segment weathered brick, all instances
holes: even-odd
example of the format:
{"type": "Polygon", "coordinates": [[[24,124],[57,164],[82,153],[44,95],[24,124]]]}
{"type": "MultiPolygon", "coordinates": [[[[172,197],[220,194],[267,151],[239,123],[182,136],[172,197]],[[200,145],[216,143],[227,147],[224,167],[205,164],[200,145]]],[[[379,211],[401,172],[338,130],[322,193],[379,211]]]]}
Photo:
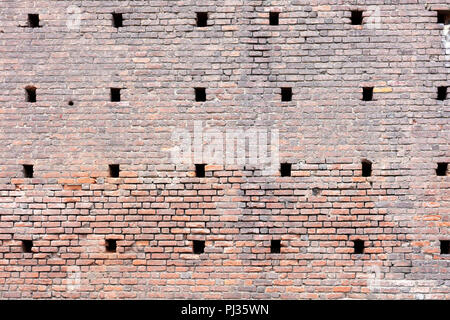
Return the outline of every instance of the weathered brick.
{"type": "MultiPolygon", "coordinates": [[[[440,254],[439,240],[450,239],[448,176],[436,175],[437,163],[449,162],[448,99],[437,100],[437,88],[449,86],[449,41],[442,23],[438,25],[436,10],[450,10],[445,4],[429,5],[424,1],[378,1],[376,7],[323,0],[311,5],[295,1],[218,1],[208,7],[208,26],[195,27],[196,4],[184,1],[114,1],[98,0],[88,4],[79,1],[25,0],[0,2],[1,38],[0,159],[0,294],[1,298],[166,299],[282,299],[449,298],[448,254],[440,254]],[[273,172],[267,173],[268,164],[233,161],[238,155],[225,148],[216,159],[206,159],[208,140],[195,141],[199,123],[205,139],[213,132],[224,138],[210,141],[221,148],[236,137],[251,136],[251,129],[279,135],[278,154],[273,172]],[[171,152],[190,136],[192,150],[202,145],[203,157],[173,156],[171,152]],[[113,27],[110,14],[120,8],[124,15],[123,27],[113,27]],[[362,26],[350,24],[351,9],[364,10],[362,26]],[[40,27],[27,27],[27,14],[40,14],[40,27]],[[205,253],[193,254],[192,240],[205,240],[205,253]],[[25,102],[26,87],[36,87],[36,102],[25,102]],[[353,241],[358,239],[366,242],[363,254],[354,254],[353,241]],[[372,175],[362,177],[362,160],[372,162],[372,175]],[[206,101],[195,101],[194,88],[206,88],[206,101]],[[109,177],[108,165],[120,164],[120,178],[109,177]],[[117,239],[117,252],[106,252],[105,239],[117,239]],[[281,177],[280,163],[292,163],[291,176],[281,177]],[[281,240],[281,253],[270,254],[270,240],[281,240]],[[292,88],[292,101],[281,101],[281,88],[292,88]],[[270,11],[280,12],[279,25],[269,25],[270,11]],[[373,100],[363,101],[363,87],[373,87],[373,100]],[[205,177],[195,177],[195,164],[205,164],[205,177]],[[33,178],[24,178],[23,165],[33,164],[33,178]],[[32,253],[23,252],[22,240],[33,240],[32,253]],[[120,101],[111,101],[110,88],[120,88],[120,101]],[[75,290],[70,285],[79,275],[83,281],[75,290]]],[[[238,151],[248,151],[247,157],[272,145],[252,136],[238,151]]]]}

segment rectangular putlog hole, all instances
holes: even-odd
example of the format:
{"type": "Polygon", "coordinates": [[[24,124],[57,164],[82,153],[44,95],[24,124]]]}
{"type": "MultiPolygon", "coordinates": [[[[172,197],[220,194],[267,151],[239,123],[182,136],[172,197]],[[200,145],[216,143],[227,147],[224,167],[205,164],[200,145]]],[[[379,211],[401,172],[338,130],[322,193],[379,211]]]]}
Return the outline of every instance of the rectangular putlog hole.
{"type": "Polygon", "coordinates": [[[206,101],[206,89],[204,88],[195,88],[195,101],[199,102],[203,102],[206,101]]]}
{"type": "Polygon", "coordinates": [[[370,177],[372,174],[372,162],[368,160],[362,160],[361,164],[362,170],[362,176],[365,177],[370,177]]]}
{"type": "Polygon", "coordinates": [[[31,240],[22,240],[22,249],[24,253],[32,253],[33,243],[33,241],[31,240]]]}
{"type": "Polygon", "coordinates": [[[281,88],[281,101],[285,102],[288,101],[292,101],[292,96],[293,96],[292,92],[292,88],[288,87],[284,87],[286,88],[281,88]]]}
{"type": "Polygon", "coordinates": [[[196,177],[205,177],[205,164],[195,164],[195,171],[196,177]]]}
{"type": "Polygon", "coordinates": [[[33,165],[23,165],[23,173],[25,178],[33,178],[34,174],[34,169],[33,165]]]}
{"type": "Polygon", "coordinates": [[[372,101],[373,99],[373,87],[364,87],[363,90],[363,95],[362,100],[365,101],[372,101]]]}
{"type": "Polygon", "coordinates": [[[351,11],[351,24],[354,25],[362,25],[363,23],[363,11],[358,10],[355,10],[351,11]]]}
{"type": "Polygon", "coordinates": [[[116,252],[117,248],[117,241],[114,239],[106,239],[105,242],[105,246],[106,252],[116,252]]]}
{"type": "Polygon", "coordinates": [[[440,253],[443,254],[450,254],[450,240],[440,240],[440,253]]]}
{"type": "Polygon", "coordinates": [[[272,25],[279,25],[279,14],[280,16],[279,12],[270,12],[269,17],[269,24],[272,25]]]}
{"type": "Polygon", "coordinates": [[[118,164],[111,164],[110,166],[109,164],[109,169],[110,177],[117,178],[119,177],[120,173],[120,165],[118,164]]]}
{"type": "Polygon", "coordinates": [[[196,15],[196,23],[197,27],[207,27],[208,17],[208,13],[206,12],[197,12],[196,15]]]}
{"type": "Polygon", "coordinates": [[[281,240],[271,240],[271,244],[270,251],[272,253],[280,253],[281,251],[281,240]]]}
{"type": "Polygon", "coordinates": [[[437,13],[437,23],[442,24],[446,24],[444,25],[450,24],[450,10],[438,10],[437,13]]]}
{"type": "Polygon", "coordinates": [[[291,176],[291,172],[292,164],[288,163],[281,163],[280,168],[280,173],[282,177],[287,177],[291,176]]]}
{"type": "Polygon", "coordinates": [[[122,13],[112,13],[113,22],[113,26],[116,28],[118,28],[123,27],[123,17],[122,13]]]}
{"type": "Polygon", "coordinates": [[[436,173],[437,176],[445,176],[447,175],[448,167],[448,163],[447,163],[442,162],[437,164],[436,173]]]}
{"type": "Polygon", "coordinates": [[[121,89],[119,88],[110,88],[110,94],[111,102],[120,102],[121,100],[121,89]]]}
{"type": "Polygon", "coordinates": [[[196,254],[200,254],[204,253],[205,245],[205,241],[201,240],[194,240],[193,243],[193,253],[196,254]]]}
{"type": "Polygon", "coordinates": [[[35,28],[36,28],[40,27],[39,22],[40,24],[39,15],[40,14],[28,14],[28,27],[35,28]]]}
{"type": "Polygon", "coordinates": [[[447,99],[447,86],[441,86],[437,88],[437,100],[441,100],[442,101],[447,99]]]}
{"type": "Polygon", "coordinates": [[[363,254],[365,249],[364,240],[354,240],[354,253],[357,254],[363,254]]]}
{"type": "Polygon", "coordinates": [[[26,102],[36,103],[36,87],[32,86],[27,86],[25,89],[25,94],[26,102]]]}

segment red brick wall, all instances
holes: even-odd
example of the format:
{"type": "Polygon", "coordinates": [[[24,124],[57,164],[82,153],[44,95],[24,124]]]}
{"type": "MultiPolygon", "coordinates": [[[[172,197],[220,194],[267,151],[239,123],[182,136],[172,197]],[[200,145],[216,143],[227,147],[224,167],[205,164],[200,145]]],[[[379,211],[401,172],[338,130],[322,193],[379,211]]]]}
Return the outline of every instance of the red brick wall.
{"type": "Polygon", "coordinates": [[[440,241],[449,239],[449,176],[436,176],[437,162],[449,162],[449,102],[436,100],[438,86],[449,86],[449,27],[437,23],[437,9],[450,9],[449,1],[377,1],[358,1],[357,6],[341,0],[291,1],[234,0],[218,1],[0,1],[0,273],[0,298],[217,298],[330,299],[341,298],[450,299],[449,255],[440,253],[440,241]],[[214,129],[222,134],[255,128],[279,133],[279,163],[292,163],[292,177],[264,173],[265,164],[198,162],[183,164],[170,154],[179,142],[173,134],[182,128],[193,134],[195,121],[201,121],[203,130],[214,129]],[[209,12],[208,26],[202,29],[195,26],[195,12],[209,12]],[[350,11],[364,10],[364,25],[350,25],[350,11]],[[41,28],[27,28],[27,14],[39,14],[41,28]],[[37,103],[25,102],[26,86],[36,86],[37,103]],[[194,87],[206,87],[206,102],[194,102],[194,87]],[[362,177],[361,160],[369,159],[373,166],[371,177],[362,177]],[[112,27],[111,12],[123,12],[123,28],[112,27]],[[206,178],[195,178],[194,163],[206,163],[206,178]],[[281,102],[280,89],[292,86],[293,101],[281,102]],[[205,253],[193,254],[192,240],[205,240],[205,253]],[[269,11],[280,11],[280,26],[269,26],[269,11]],[[362,101],[362,87],[374,87],[373,101],[362,101]],[[120,178],[109,178],[108,164],[120,164],[120,178]],[[110,102],[110,88],[121,88],[121,102],[110,102]],[[117,252],[106,252],[105,239],[117,239],[117,252]],[[23,164],[34,165],[34,178],[23,178],[23,164]],[[364,240],[364,254],[354,254],[354,239],[364,240]],[[270,253],[271,240],[281,240],[281,253],[270,253]],[[24,252],[21,240],[33,240],[32,253],[24,252]]]}

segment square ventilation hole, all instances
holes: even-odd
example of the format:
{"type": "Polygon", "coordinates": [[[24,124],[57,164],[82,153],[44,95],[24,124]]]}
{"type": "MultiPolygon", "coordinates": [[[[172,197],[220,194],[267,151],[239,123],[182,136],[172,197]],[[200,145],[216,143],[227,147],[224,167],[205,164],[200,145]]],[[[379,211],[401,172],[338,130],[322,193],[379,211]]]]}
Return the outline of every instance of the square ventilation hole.
{"type": "Polygon", "coordinates": [[[110,166],[109,164],[109,169],[110,177],[117,178],[119,177],[120,173],[120,165],[118,164],[111,164],[110,166]]]}
{"type": "Polygon", "coordinates": [[[280,173],[282,177],[287,177],[291,176],[291,171],[292,165],[289,163],[281,163],[280,168],[280,173]]]}
{"type": "Polygon", "coordinates": [[[195,164],[195,171],[196,177],[205,177],[205,164],[195,164]]]}
{"type": "Polygon", "coordinates": [[[364,252],[365,247],[364,244],[364,240],[354,240],[354,253],[357,254],[363,254],[364,252]]]}
{"type": "Polygon", "coordinates": [[[123,17],[122,13],[112,13],[113,25],[116,29],[117,28],[123,27],[123,17]]]}
{"type": "Polygon", "coordinates": [[[442,87],[438,87],[437,94],[437,100],[441,100],[442,101],[447,99],[447,86],[440,86],[442,87]]]}
{"type": "Polygon", "coordinates": [[[195,88],[195,101],[199,102],[203,102],[206,101],[206,89],[204,88],[195,88]]]}
{"type": "Polygon", "coordinates": [[[110,88],[110,94],[111,102],[120,102],[121,100],[121,89],[119,88],[110,88]]]}
{"type": "Polygon", "coordinates": [[[281,240],[271,240],[271,244],[270,251],[272,253],[280,253],[281,251],[281,240]]]}
{"type": "Polygon", "coordinates": [[[34,173],[34,169],[33,165],[23,165],[23,173],[25,178],[33,178],[34,173]]]}
{"type": "Polygon", "coordinates": [[[292,101],[292,88],[288,87],[284,87],[286,88],[281,88],[281,101],[285,102],[288,101],[292,101]]]}
{"type": "Polygon", "coordinates": [[[204,253],[205,245],[205,241],[199,240],[194,240],[193,243],[193,253],[196,254],[200,254],[204,253]]]}
{"type": "Polygon", "coordinates": [[[33,243],[33,241],[31,240],[22,240],[22,249],[24,253],[32,253],[33,243]]]}
{"type": "Polygon", "coordinates": [[[35,28],[36,28],[40,27],[39,22],[40,24],[39,15],[40,14],[28,14],[28,27],[35,28]]]}
{"type": "Polygon", "coordinates": [[[27,86],[25,89],[25,94],[26,102],[36,103],[36,87],[31,86],[27,86]]]}
{"type": "Polygon", "coordinates": [[[372,101],[373,99],[373,87],[364,87],[363,90],[363,95],[362,100],[365,101],[372,101]]]}
{"type": "Polygon", "coordinates": [[[440,240],[440,253],[443,254],[450,254],[450,240],[440,240]]]}
{"type": "Polygon", "coordinates": [[[445,176],[447,175],[448,167],[448,163],[447,163],[442,162],[437,164],[436,173],[437,176],[445,176]]]}
{"type": "Polygon", "coordinates": [[[106,252],[116,252],[117,248],[117,241],[114,239],[106,239],[105,242],[105,246],[106,252]]]}
{"type": "Polygon", "coordinates": [[[196,26],[199,27],[207,27],[208,17],[208,13],[206,12],[197,12],[196,15],[196,26]]]}
{"type": "Polygon", "coordinates": [[[443,24],[447,25],[450,24],[450,10],[441,10],[437,11],[437,21],[439,24],[443,24]]]}
{"type": "Polygon", "coordinates": [[[372,162],[368,160],[362,160],[361,164],[362,168],[362,176],[365,177],[370,177],[372,174],[372,162]]]}
{"type": "Polygon", "coordinates": [[[363,23],[363,11],[358,10],[355,10],[351,11],[351,24],[354,25],[362,25],[363,23]]]}
{"type": "Polygon", "coordinates": [[[279,25],[279,17],[280,13],[278,12],[270,12],[269,17],[269,24],[272,25],[279,25]]]}

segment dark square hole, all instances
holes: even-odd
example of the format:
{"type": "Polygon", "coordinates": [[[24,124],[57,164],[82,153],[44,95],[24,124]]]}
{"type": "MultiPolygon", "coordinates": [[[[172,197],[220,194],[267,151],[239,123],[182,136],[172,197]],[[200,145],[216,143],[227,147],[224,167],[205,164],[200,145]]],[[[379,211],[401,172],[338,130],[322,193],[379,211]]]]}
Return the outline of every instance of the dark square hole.
{"type": "Polygon", "coordinates": [[[121,100],[121,89],[119,88],[110,88],[111,103],[112,102],[120,102],[121,100]]]}
{"type": "Polygon", "coordinates": [[[208,13],[206,12],[197,12],[196,15],[196,23],[197,27],[207,27],[208,17],[208,13]]]}
{"type": "Polygon", "coordinates": [[[319,195],[321,191],[321,189],[316,187],[317,188],[313,188],[312,190],[312,194],[315,196],[319,195]]]}
{"type": "Polygon", "coordinates": [[[120,165],[118,164],[111,164],[110,166],[109,164],[110,177],[118,178],[120,174],[120,165]]]}
{"type": "Polygon", "coordinates": [[[34,172],[34,170],[33,165],[23,165],[23,173],[25,178],[33,178],[34,172]]]}
{"type": "Polygon", "coordinates": [[[270,12],[269,17],[269,24],[272,25],[279,25],[279,12],[270,12]]]}
{"type": "Polygon", "coordinates": [[[28,26],[32,28],[35,28],[40,27],[39,24],[39,14],[28,14],[28,26]]]}
{"type": "Polygon", "coordinates": [[[437,100],[442,100],[442,101],[447,99],[447,86],[440,86],[442,87],[438,87],[437,94],[437,100]]]}
{"type": "Polygon", "coordinates": [[[199,240],[194,240],[193,243],[193,253],[196,254],[200,254],[204,253],[205,245],[205,241],[199,240]]]}
{"type": "Polygon", "coordinates": [[[205,177],[205,164],[195,164],[195,169],[196,177],[205,177]]]}
{"type": "Polygon", "coordinates": [[[123,27],[123,17],[122,13],[112,13],[113,22],[113,26],[116,28],[123,27]]]}
{"type": "Polygon", "coordinates": [[[441,24],[450,24],[450,10],[441,10],[437,11],[437,22],[441,24]]]}
{"type": "Polygon", "coordinates": [[[31,240],[22,240],[22,249],[24,253],[32,253],[33,243],[33,241],[31,240]]]}
{"type": "Polygon", "coordinates": [[[198,102],[202,102],[206,101],[206,89],[204,88],[195,88],[195,100],[198,102]]]}
{"type": "Polygon", "coordinates": [[[351,24],[354,25],[362,25],[363,21],[363,11],[358,10],[355,10],[351,11],[351,24]]]}
{"type": "Polygon", "coordinates": [[[281,101],[292,101],[292,88],[287,87],[285,88],[281,88],[281,101]]]}
{"type": "Polygon", "coordinates": [[[280,168],[280,173],[282,177],[286,177],[291,176],[291,170],[292,164],[288,163],[281,163],[280,168]]]}
{"type": "Polygon", "coordinates": [[[106,238],[105,243],[106,252],[116,252],[117,246],[117,241],[113,239],[107,239],[106,238]]]}
{"type": "Polygon", "coordinates": [[[367,160],[363,160],[361,163],[362,167],[362,176],[365,177],[370,177],[372,173],[372,164],[371,162],[367,160]]]}
{"type": "Polygon", "coordinates": [[[437,166],[436,172],[437,176],[445,176],[447,175],[448,167],[448,163],[447,163],[441,162],[443,163],[438,163],[437,166]]]}
{"type": "Polygon", "coordinates": [[[30,102],[35,103],[36,101],[36,88],[32,86],[29,86],[25,88],[26,100],[26,102],[30,102]]]}
{"type": "Polygon", "coordinates": [[[364,252],[365,247],[364,244],[364,240],[354,240],[354,253],[357,254],[363,254],[364,252]]]}
{"type": "Polygon", "coordinates": [[[271,240],[271,244],[270,251],[272,253],[280,253],[281,251],[281,240],[271,240]]]}
{"type": "Polygon", "coordinates": [[[450,240],[441,240],[440,243],[440,253],[443,254],[450,254],[450,240]]]}
{"type": "Polygon", "coordinates": [[[373,87],[364,87],[363,90],[363,95],[362,100],[365,101],[372,101],[373,99],[373,87]]]}

